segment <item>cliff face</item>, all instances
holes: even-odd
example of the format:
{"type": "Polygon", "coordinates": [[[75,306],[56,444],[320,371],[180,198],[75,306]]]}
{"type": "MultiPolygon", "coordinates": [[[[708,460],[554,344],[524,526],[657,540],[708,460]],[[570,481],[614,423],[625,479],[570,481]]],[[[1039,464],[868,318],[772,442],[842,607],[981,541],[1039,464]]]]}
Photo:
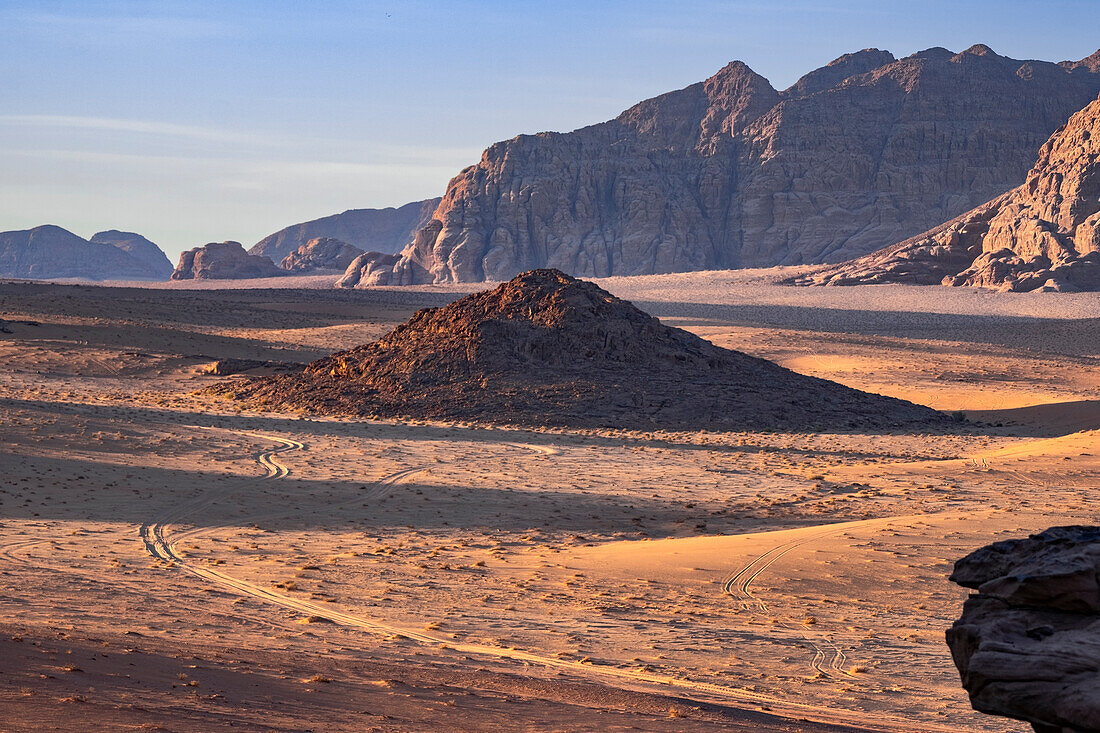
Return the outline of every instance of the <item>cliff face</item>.
{"type": "Polygon", "coordinates": [[[287,227],[262,239],[248,250],[249,254],[265,256],[275,262],[279,262],[314,238],[330,238],[342,241],[363,251],[372,250],[387,253],[398,252],[430,218],[439,203],[439,198],[405,204],[397,208],[373,209],[356,209],[287,227]]]}
{"type": "Polygon", "coordinates": [[[879,252],[802,278],[800,284],[842,285],[889,282],[981,286],[1022,292],[1042,287],[1052,289],[1100,290],[1100,99],[1080,110],[1041,147],[1038,158],[1021,186],[929,232],[879,252]]]}
{"type": "Polygon", "coordinates": [[[527,269],[548,266],[581,276],[631,275],[705,269],[841,261],[908,237],[1008,190],[1021,181],[1042,141],[1100,90],[1100,75],[1092,65],[1016,61],[977,45],[960,54],[934,48],[900,60],[874,48],[846,55],[780,93],[741,62],[732,63],[704,82],[642,102],[611,121],[564,134],[523,135],[487,148],[480,162],[456,175],[431,217],[394,262],[389,258],[353,262],[344,285],[501,280],[527,269]]]}
{"type": "Polygon", "coordinates": [[[94,280],[165,280],[172,270],[165,255],[157,246],[140,235],[116,232],[102,232],[88,241],[69,231],[55,225],[44,225],[28,230],[0,232],[0,277],[42,279],[75,278],[94,280]],[[167,272],[157,259],[161,259],[168,265],[167,272]],[[115,234],[124,235],[116,240],[115,234]]]}

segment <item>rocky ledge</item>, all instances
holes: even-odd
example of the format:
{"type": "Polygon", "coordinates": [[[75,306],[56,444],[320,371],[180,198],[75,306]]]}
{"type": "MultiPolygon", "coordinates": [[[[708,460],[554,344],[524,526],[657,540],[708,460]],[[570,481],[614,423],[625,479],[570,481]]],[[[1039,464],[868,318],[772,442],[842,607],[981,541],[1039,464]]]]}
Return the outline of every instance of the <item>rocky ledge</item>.
{"type": "Polygon", "coordinates": [[[1055,527],[1024,539],[1002,541],[982,548],[956,562],[951,581],[979,591],[965,602],[961,618],[947,631],[946,639],[974,709],[1029,722],[1038,733],[1080,733],[1100,731],[1100,527],[1088,526],[1055,527]]]}

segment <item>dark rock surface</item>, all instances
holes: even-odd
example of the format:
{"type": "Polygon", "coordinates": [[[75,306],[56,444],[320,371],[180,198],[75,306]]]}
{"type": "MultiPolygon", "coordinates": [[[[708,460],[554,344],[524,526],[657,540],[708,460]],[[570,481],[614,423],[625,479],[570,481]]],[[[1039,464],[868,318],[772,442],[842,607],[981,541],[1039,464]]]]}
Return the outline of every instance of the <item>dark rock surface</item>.
{"type": "Polygon", "coordinates": [[[286,276],[287,271],[277,267],[268,257],[249,255],[240,243],[232,241],[218,243],[211,243],[183,252],[178,265],[170,278],[174,280],[203,279],[240,279],[286,276]]]}
{"type": "Polygon", "coordinates": [[[780,93],[743,63],[733,62],[703,82],[641,102],[610,121],[569,132],[525,135],[489,146],[478,162],[455,176],[432,216],[393,263],[374,261],[351,276],[343,286],[508,279],[525,270],[550,266],[577,276],[633,275],[695,270],[841,262],[908,238],[961,214],[1021,184],[1042,142],[1100,91],[1100,73],[1088,62],[1064,64],[1009,59],[980,44],[958,54],[936,47],[896,61],[888,52],[871,49],[844,56],[780,93]]]}
{"type": "Polygon", "coordinates": [[[280,361],[233,358],[224,358],[216,361],[204,369],[204,373],[217,376],[227,376],[257,371],[274,372],[290,371],[300,369],[305,365],[299,363],[280,361]]]}
{"type": "Polygon", "coordinates": [[[1030,722],[1039,733],[1100,732],[1100,526],[1055,527],[1024,539],[1001,541],[980,549],[957,562],[951,580],[978,591],[966,601],[961,617],[947,633],[947,641],[964,685],[976,710],[1030,722]]]}
{"type": "Polygon", "coordinates": [[[327,237],[342,241],[363,251],[398,252],[411,240],[417,230],[426,224],[441,199],[437,198],[410,203],[396,208],[370,209],[355,209],[287,227],[264,238],[249,249],[249,254],[266,256],[274,262],[279,262],[314,238],[327,237]]]}
{"type": "Polygon", "coordinates": [[[667,327],[641,310],[594,285],[551,270],[535,270],[494,289],[470,295],[444,307],[423,310],[377,342],[338,353],[311,364],[300,373],[220,386],[213,391],[256,405],[301,408],[322,413],[364,416],[403,416],[535,425],[687,429],[805,428],[817,425],[843,430],[945,425],[946,415],[897,399],[864,393],[828,381],[799,375],[765,360],[718,347],[683,330],[667,327]]]}
{"type": "Polygon", "coordinates": [[[125,240],[113,241],[113,237],[100,237],[111,233],[102,233],[88,241],[69,231],[55,225],[44,225],[27,230],[0,232],[0,277],[39,279],[75,278],[93,280],[165,280],[171,271],[170,263],[166,273],[156,256],[168,260],[155,244],[138,235],[124,234],[125,240]]]}

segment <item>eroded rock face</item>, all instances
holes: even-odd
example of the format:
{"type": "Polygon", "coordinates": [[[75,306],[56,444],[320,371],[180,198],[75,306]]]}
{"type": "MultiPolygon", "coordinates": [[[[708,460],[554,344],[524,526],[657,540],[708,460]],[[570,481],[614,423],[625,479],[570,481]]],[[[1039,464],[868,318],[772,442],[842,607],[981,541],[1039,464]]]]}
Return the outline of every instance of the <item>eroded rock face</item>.
{"type": "Polygon", "coordinates": [[[345,270],[359,256],[364,254],[363,250],[336,239],[325,237],[319,237],[310,240],[288,255],[280,263],[280,267],[291,272],[304,273],[319,270],[345,270]]]}
{"type": "Polygon", "coordinates": [[[1041,142],[1100,91],[1100,76],[1092,66],[1012,60],[977,45],[960,54],[934,48],[897,61],[885,51],[870,49],[842,57],[780,93],[741,62],[733,62],[710,79],[638,104],[610,121],[566,133],[523,135],[487,148],[479,162],[455,176],[431,218],[394,263],[375,261],[344,285],[504,280],[533,267],[554,267],[579,276],[633,275],[695,270],[843,261],[924,231],[1020,184],[1041,142]]]}
{"type": "Polygon", "coordinates": [[[973,706],[978,710],[1030,722],[1039,733],[1086,733],[1100,730],[1100,527],[1090,526],[1055,527],[1024,539],[998,542],[978,550],[957,562],[951,580],[979,592],[966,600],[961,617],[947,633],[947,642],[973,706]]]}
{"type": "Polygon", "coordinates": [[[211,243],[183,252],[178,265],[170,278],[174,280],[203,279],[241,279],[286,276],[286,271],[278,267],[267,257],[251,255],[247,253],[239,242],[227,241],[220,243],[211,243]]]}
{"type": "Polygon", "coordinates": [[[533,425],[608,426],[635,429],[691,429],[790,428],[817,425],[862,429],[900,425],[945,425],[947,418],[932,410],[895,399],[860,392],[835,383],[799,375],[767,361],[715,346],[685,331],[664,326],[658,320],[588,282],[546,269],[528,272],[495,289],[467,296],[445,307],[418,311],[411,320],[376,342],[338,353],[313,363],[297,374],[262,378],[219,387],[215,391],[254,405],[295,407],[328,414],[417,417],[533,425]]]}
{"type": "Polygon", "coordinates": [[[1096,100],[1074,115],[1045,144],[1022,186],[936,229],[866,257],[801,278],[799,284],[843,285],[891,282],[985,287],[1012,291],[1053,290],[1100,290],[1100,100],[1096,100]]]}
{"type": "Polygon", "coordinates": [[[337,239],[363,251],[397,252],[409,242],[417,231],[428,222],[440,199],[435,198],[429,200],[414,202],[395,208],[373,209],[356,209],[287,227],[262,239],[248,250],[250,254],[265,256],[275,262],[279,262],[314,238],[323,237],[337,239]]]}
{"type": "Polygon", "coordinates": [[[171,271],[170,263],[166,273],[157,256],[167,262],[167,258],[155,245],[139,235],[116,232],[100,233],[88,241],[69,231],[55,225],[44,225],[27,230],[0,232],[0,277],[9,277],[39,279],[76,278],[92,280],[165,280],[171,271]],[[125,241],[109,236],[114,234],[124,235],[125,241]]]}

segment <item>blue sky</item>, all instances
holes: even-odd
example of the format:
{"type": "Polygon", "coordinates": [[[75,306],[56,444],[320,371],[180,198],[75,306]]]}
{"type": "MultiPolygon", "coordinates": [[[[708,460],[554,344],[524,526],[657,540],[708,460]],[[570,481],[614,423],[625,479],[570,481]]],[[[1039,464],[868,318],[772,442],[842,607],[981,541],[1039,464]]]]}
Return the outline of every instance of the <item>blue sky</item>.
{"type": "Polygon", "coordinates": [[[451,175],[477,160],[484,146],[520,133],[571,129],[607,119],[639,100],[704,79],[732,59],[742,59],[780,89],[844,52],[875,46],[902,56],[938,44],[958,51],[981,41],[1003,55],[1056,61],[1081,58],[1100,48],[1100,3],[1095,0],[993,1],[651,2],[404,1],[224,2],[64,2],[0,0],[0,231],[54,222],[86,237],[107,227],[138,231],[159,243],[174,260],[181,249],[236,238],[247,246],[284,225],[352,208],[389,206],[442,194],[451,175]]]}

